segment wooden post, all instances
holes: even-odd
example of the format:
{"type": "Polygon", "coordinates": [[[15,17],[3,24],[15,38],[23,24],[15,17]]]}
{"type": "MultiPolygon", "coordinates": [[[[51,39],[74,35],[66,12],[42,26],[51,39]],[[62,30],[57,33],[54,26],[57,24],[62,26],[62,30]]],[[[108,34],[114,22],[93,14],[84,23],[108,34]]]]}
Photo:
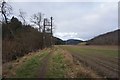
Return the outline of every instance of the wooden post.
{"type": "Polygon", "coordinates": [[[51,19],[51,47],[53,44],[53,37],[52,39],[53,35],[53,31],[52,33],[53,25],[52,23],[53,17],[49,18],[51,19]]]}
{"type": "Polygon", "coordinates": [[[43,48],[47,47],[46,46],[45,41],[45,28],[46,24],[45,26],[46,22],[45,24],[46,20],[47,19],[44,19],[43,26],[43,48]]]}

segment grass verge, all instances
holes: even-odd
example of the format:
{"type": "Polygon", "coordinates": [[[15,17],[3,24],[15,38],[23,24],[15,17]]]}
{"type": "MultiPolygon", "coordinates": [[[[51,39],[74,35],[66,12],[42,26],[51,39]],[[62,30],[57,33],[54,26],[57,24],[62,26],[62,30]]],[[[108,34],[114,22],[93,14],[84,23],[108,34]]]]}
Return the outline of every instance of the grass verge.
{"type": "Polygon", "coordinates": [[[39,69],[41,65],[41,61],[44,57],[48,55],[50,50],[48,49],[44,50],[43,50],[36,53],[35,54],[33,53],[29,55],[27,55],[19,59],[14,62],[9,63],[9,66],[8,64],[6,68],[5,68],[7,72],[7,73],[6,77],[11,78],[33,78],[37,77],[38,73],[37,75],[38,72],[37,72],[39,69]]]}
{"type": "Polygon", "coordinates": [[[49,78],[64,78],[65,72],[66,67],[65,66],[64,56],[62,55],[60,49],[56,48],[54,52],[53,53],[52,57],[49,64],[49,68],[47,76],[49,78]]]}

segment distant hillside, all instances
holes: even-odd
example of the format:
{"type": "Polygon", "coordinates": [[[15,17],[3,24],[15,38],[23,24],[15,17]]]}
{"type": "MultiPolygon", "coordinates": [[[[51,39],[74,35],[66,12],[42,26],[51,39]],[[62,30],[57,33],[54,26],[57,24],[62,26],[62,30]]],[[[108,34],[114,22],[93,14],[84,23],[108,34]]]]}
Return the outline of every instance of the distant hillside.
{"type": "Polygon", "coordinates": [[[66,42],[61,39],[56,37],[54,37],[54,44],[57,45],[64,45],[65,43],[66,42]]]}
{"type": "Polygon", "coordinates": [[[70,39],[66,41],[66,45],[76,45],[80,43],[80,42],[84,42],[81,40],[74,39],[70,39]]]}
{"type": "Polygon", "coordinates": [[[118,38],[118,34],[120,33],[120,29],[116,30],[111,32],[109,32],[105,34],[100,35],[88,41],[87,42],[88,45],[117,45],[118,44],[118,40],[120,43],[120,39],[119,41],[118,38]]]}
{"type": "Polygon", "coordinates": [[[84,42],[82,40],[72,39],[65,40],[65,41],[59,38],[55,37],[54,38],[54,44],[57,45],[76,45],[80,43],[80,42],[84,42]]]}

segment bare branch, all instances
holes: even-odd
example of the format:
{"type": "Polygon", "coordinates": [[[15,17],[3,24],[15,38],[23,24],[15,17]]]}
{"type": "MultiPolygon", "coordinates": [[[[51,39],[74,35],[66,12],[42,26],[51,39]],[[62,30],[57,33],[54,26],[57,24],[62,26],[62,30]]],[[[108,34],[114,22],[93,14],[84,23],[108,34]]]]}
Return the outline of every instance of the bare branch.
{"type": "Polygon", "coordinates": [[[20,9],[19,10],[19,16],[22,20],[23,21],[23,25],[27,24],[26,23],[25,16],[27,14],[20,9]]]}
{"type": "Polygon", "coordinates": [[[39,30],[41,33],[43,19],[44,14],[43,14],[39,12],[37,13],[32,15],[30,19],[31,22],[39,27],[39,30]]]}

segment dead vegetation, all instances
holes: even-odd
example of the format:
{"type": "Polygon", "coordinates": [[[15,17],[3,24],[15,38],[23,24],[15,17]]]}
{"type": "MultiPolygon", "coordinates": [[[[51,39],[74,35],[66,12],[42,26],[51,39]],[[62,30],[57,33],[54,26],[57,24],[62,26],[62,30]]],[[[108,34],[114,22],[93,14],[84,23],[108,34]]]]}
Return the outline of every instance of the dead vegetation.
{"type": "Polygon", "coordinates": [[[68,52],[64,50],[65,51],[60,52],[64,55],[64,61],[65,59],[66,66],[68,69],[67,68],[65,77],[68,78],[92,78],[92,80],[94,79],[95,80],[102,80],[100,78],[102,77],[98,75],[97,74],[97,73],[93,71],[89,68],[85,66],[82,65],[84,64],[82,64],[68,52]]]}
{"type": "MultiPolygon", "coordinates": [[[[82,65],[81,69],[83,66],[88,73],[88,74],[92,74],[90,73],[92,69],[92,72],[98,75],[102,78],[118,78],[118,60],[117,56],[118,52],[116,48],[117,47],[112,47],[116,49],[112,49],[111,50],[112,46],[107,48],[102,46],[103,47],[97,46],[99,47],[93,46],[95,47],[91,46],[93,47],[88,46],[84,47],[86,46],[81,47],[83,46],[62,46],[60,47],[70,52],[73,57],[73,62],[77,64],[78,65],[82,65]]],[[[84,69],[83,72],[84,74],[84,69]]]]}

